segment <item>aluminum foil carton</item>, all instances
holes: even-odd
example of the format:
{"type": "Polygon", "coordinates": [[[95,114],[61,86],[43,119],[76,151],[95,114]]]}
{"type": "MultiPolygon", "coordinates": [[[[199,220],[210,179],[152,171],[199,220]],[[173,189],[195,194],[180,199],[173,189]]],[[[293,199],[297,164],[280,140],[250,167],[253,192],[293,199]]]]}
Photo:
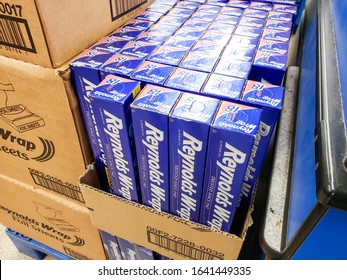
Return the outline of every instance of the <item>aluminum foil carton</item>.
{"type": "Polygon", "coordinates": [[[211,227],[218,230],[229,232],[233,221],[239,196],[254,142],[259,126],[262,109],[260,109],[231,102],[222,101],[210,130],[207,156],[205,170],[205,174],[200,217],[200,223],[211,227]]]}
{"type": "Polygon", "coordinates": [[[199,221],[200,208],[206,155],[210,126],[220,102],[218,99],[187,93],[183,93],[170,115],[170,122],[169,126],[170,136],[169,147],[170,145],[170,213],[186,220],[197,222],[199,221]]]}
{"type": "Polygon", "coordinates": [[[136,202],[141,203],[141,199],[140,192],[134,142],[132,128],[132,124],[130,106],[131,103],[140,91],[140,84],[139,82],[113,75],[108,75],[91,93],[90,98],[96,122],[100,132],[101,140],[105,155],[112,187],[113,193],[123,198],[136,202]]]}
{"type": "Polygon", "coordinates": [[[139,166],[139,177],[143,204],[160,211],[169,213],[169,154],[169,115],[181,93],[180,91],[152,85],[147,85],[142,91],[137,98],[131,105],[137,158],[139,166]]]}

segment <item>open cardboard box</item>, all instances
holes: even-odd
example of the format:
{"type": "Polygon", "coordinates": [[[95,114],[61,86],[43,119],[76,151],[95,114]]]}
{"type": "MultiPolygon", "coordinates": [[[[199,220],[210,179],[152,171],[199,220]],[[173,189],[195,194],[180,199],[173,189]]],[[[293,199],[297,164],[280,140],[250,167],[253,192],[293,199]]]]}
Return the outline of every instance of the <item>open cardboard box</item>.
{"type": "Polygon", "coordinates": [[[93,225],[88,211],[86,207],[49,193],[43,190],[38,189],[34,189],[29,185],[9,177],[0,175],[0,223],[13,230],[75,259],[82,260],[105,260],[106,256],[101,240],[98,229],[93,225]]]}
{"type": "Polygon", "coordinates": [[[107,193],[99,189],[99,183],[97,175],[93,165],[90,165],[85,173],[80,177],[80,185],[82,193],[94,224],[97,228],[134,243],[145,247],[170,258],[182,260],[233,260],[237,259],[246,235],[247,230],[252,223],[251,214],[252,210],[249,211],[247,220],[241,237],[231,234],[212,229],[202,225],[184,220],[178,217],[165,213],[159,212],[156,210],[118,197],[112,194],[107,193]]]}

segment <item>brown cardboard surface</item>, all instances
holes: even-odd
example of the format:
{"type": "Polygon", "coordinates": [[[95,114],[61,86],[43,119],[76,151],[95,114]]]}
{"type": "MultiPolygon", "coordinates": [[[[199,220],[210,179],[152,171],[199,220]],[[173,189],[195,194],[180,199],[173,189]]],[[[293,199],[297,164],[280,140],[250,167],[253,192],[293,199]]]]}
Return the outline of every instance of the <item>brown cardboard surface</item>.
{"type": "Polygon", "coordinates": [[[90,147],[77,100],[71,85],[70,76],[68,65],[55,69],[47,68],[0,56],[0,174],[7,176],[37,188],[48,190],[54,193],[84,204],[84,201],[78,183],[78,177],[84,172],[86,163],[90,163],[92,158],[90,147]]]}
{"type": "Polygon", "coordinates": [[[5,56],[40,65],[54,68],[59,66],[100,39],[101,37],[106,36],[144,7],[140,5],[149,1],[132,0],[128,1],[100,0],[61,0],[57,1],[51,0],[8,0],[3,3],[5,9],[0,9],[0,20],[3,24],[0,28],[0,32],[8,34],[7,38],[0,40],[0,54],[5,56]],[[127,6],[120,4],[123,2],[127,2],[127,6]],[[123,10],[126,6],[128,10],[123,10]],[[114,14],[115,10],[119,13],[114,14]]]}
{"type": "Polygon", "coordinates": [[[80,182],[81,189],[94,224],[97,228],[129,241],[143,246],[170,258],[187,260],[192,259],[212,260],[237,259],[244,240],[234,235],[212,229],[208,227],[193,223],[165,213],[161,213],[155,210],[145,206],[125,200],[97,189],[98,184],[94,170],[89,170],[81,177],[80,182]]]}
{"type": "Polygon", "coordinates": [[[0,175],[0,223],[7,227],[71,257],[75,259],[87,259],[102,260],[106,259],[102,243],[98,231],[93,225],[86,207],[51,195],[47,192],[40,190],[35,190],[31,187],[27,185],[7,177],[0,175]]]}

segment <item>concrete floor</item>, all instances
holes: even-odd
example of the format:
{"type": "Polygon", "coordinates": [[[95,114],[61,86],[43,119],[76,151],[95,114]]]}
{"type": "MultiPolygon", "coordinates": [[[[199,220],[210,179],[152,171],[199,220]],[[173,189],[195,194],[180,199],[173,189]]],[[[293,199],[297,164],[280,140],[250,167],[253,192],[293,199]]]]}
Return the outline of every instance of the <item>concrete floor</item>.
{"type": "MultiPolygon", "coordinates": [[[[24,254],[19,252],[16,247],[8,236],[5,231],[7,227],[6,227],[1,224],[0,225],[0,260],[36,260],[24,254]]],[[[49,256],[45,256],[44,260],[53,260],[53,258],[49,256]]]]}

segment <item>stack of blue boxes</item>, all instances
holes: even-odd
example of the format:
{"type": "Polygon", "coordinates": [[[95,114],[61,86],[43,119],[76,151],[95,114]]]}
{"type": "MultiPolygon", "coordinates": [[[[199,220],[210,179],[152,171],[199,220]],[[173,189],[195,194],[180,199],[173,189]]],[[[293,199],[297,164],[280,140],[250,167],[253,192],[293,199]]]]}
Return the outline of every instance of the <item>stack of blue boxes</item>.
{"type": "MultiPolygon", "coordinates": [[[[104,189],[116,195],[170,214],[240,236],[253,198],[259,173],[282,106],[284,90],[282,84],[287,66],[289,43],[297,9],[295,0],[220,1],[216,0],[166,1],[157,0],[144,11],[84,52],[70,64],[74,85],[85,121],[101,183],[104,189]]],[[[114,258],[130,259],[135,258],[158,258],[156,254],[148,250],[147,257],[140,253],[142,247],[111,236],[102,232],[103,238],[110,247],[120,249],[114,258]],[[135,247],[129,255],[124,253],[130,245],[135,247]]]]}

